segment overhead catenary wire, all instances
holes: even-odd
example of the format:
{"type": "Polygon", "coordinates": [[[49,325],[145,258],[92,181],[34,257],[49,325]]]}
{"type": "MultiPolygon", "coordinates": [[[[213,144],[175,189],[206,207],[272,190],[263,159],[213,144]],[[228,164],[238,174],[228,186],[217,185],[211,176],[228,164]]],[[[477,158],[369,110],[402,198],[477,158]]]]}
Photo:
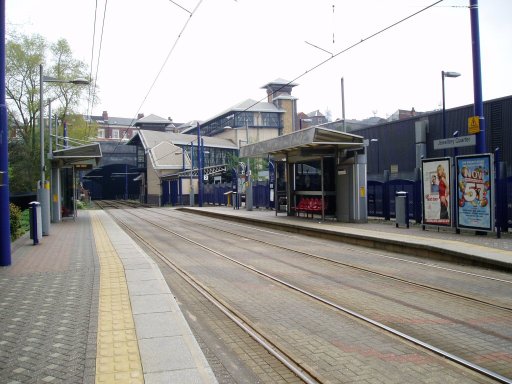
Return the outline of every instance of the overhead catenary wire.
{"type": "MultiPolygon", "coordinates": [[[[330,55],[332,56],[324,60],[323,60],[286,83],[272,93],[276,93],[312,72],[316,70],[332,60],[345,53],[364,43],[405,22],[443,2],[445,0],[438,0],[427,6],[379,30],[339,51],[330,55]]],[[[199,7],[203,0],[200,0],[192,12],[184,25],[166,58],[137,111],[135,116],[128,126],[131,127],[148,96],[154,86],[174,49],[192,17],[199,7]]],[[[244,113],[261,102],[268,98],[265,96],[251,104],[243,110],[234,113],[234,115],[244,113]]],[[[120,138],[114,150],[115,151],[122,141],[123,133],[120,138]]],[[[123,131],[125,132],[130,128],[127,128],[123,131]]]]}
{"type": "Polygon", "coordinates": [[[134,116],[130,122],[127,128],[123,129],[123,134],[120,136],[116,146],[114,148],[113,152],[114,154],[120,144],[121,144],[122,140],[129,128],[133,126],[134,122],[137,120],[139,113],[159,78],[168,61],[175,49],[179,41],[186,29],[189,23],[196,12],[204,0],[199,0],[194,9],[190,12],[185,9],[177,4],[173,1],[170,1],[175,4],[189,13],[189,16],[183,26],[173,44],[166,57],[148,90],[137,110],[134,116]]]}
{"type": "MultiPolygon", "coordinates": [[[[444,1],[445,0],[438,0],[431,4],[383,28],[364,38],[359,41],[354,43],[347,47],[333,54],[329,52],[332,56],[315,65],[301,74],[295,77],[287,83],[283,85],[272,93],[276,93],[285,88],[289,86],[293,83],[298,80],[327,63],[344,53],[345,53],[373,38],[424,12],[430,9],[444,1]]],[[[236,114],[245,112],[259,103],[267,99],[267,95],[254,103],[250,105],[245,109],[241,111],[234,113],[236,114]]],[[[307,43],[311,45],[313,44],[307,43]]]]}
{"type": "MultiPolygon", "coordinates": [[[[103,41],[108,1],[109,0],[105,0],[102,25],[100,36],[100,41],[97,60],[96,65],[96,70],[93,83],[92,81],[89,87],[88,102],[87,115],[90,116],[95,102],[97,83],[101,58],[102,45],[103,41]]],[[[98,1],[96,0],[95,7],[93,32],[90,71],[89,79],[92,80],[93,78],[93,69],[94,57],[96,34],[96,28],[98,8],[98,1]]],[[[88,134],[91,126],[91,120],[89,117],[87,124],[88,134]]]]}
{"type": "MultiPolygon", "coordinates": [[[[335,53],[328,52],[332,56],[315,65],[301,74],[295,77],[274,91],[273,94],[291,85],[291,84],[324,65],[339,56],[366,42],[371,39],[376,37],[387,31],[428,10],[443,2],[445,0],[439,0],[389,25],[356,42],[345,48],[335,53]]],[[[267,95],[251,104],[244,109],[233,113],[233,117],[238,114],[244,113],[261,102],[267,99],[267,95]]]]}

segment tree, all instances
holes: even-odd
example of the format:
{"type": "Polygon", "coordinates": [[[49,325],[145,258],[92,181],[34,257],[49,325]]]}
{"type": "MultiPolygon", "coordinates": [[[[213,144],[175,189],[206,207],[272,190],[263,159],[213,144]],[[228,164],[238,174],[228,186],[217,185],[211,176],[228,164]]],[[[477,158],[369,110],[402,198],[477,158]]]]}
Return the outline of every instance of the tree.
{"type": "MultiPolygon", "coordinates": [[[[6,93],[10,132],[9,153],[9,161],[12,172],[11,187],[11,192],[22,192],[35,189],[36,182],[39,178],[40,163],[39,154],[39,127],[40,105],[40,71],[39,66],[43,64],[44,76],[65,80],[89,77],[86,64],[72,57],[72,52],[66,40],[62,39],[53,44],[49,44],[42,36],[36,34],[31,36],[20,35],[15,33],[10,33],[6,46],[6,93]]],[[[80,132],[80,139],[95,135],[96,126],[89,126],[74,112],[81,100],[82,95],[88,88],[67,83],[45,83],[44,97],[52,103],[53,111],[57,113],[60,121],[64,121],[73,115],[75,120],[81,120],[81,124],[88,131],[86,136],[80,132]]],[[[48,107],[46,101],[43,108],[48,107]]]]}

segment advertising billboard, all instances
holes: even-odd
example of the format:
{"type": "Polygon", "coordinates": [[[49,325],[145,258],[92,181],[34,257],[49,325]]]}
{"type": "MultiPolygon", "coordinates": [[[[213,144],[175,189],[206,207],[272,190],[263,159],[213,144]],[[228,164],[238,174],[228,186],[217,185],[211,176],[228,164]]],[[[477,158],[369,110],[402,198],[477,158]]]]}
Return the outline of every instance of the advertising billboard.
{"type": "Polygon", "coordinates": [[[450,193],[451,189],[450,180],[450,175],[451,165],[450,158],[438,158],[436,159],[426,159],[422,160],[422,188],[423,210],[423,224],[442,226],[451,226],[451,214],[450,193]]]}
{"type": "Polygon", "coordinates": [[[462,156],[456,157],[456,175],[457,219],[458,227],[478,230],[493,231],[493,193],[494,189],[493,168],[493,154],[478,154],[480,155],[462,156]]]}

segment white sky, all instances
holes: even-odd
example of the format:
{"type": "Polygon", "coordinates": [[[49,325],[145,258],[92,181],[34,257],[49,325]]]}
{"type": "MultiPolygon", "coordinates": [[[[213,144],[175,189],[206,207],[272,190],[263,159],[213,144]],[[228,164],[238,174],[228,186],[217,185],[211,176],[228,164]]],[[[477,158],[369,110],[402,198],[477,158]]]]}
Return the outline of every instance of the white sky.
{"type": "MultiPolygon", "coordinates": [[[[399,109],[438,110],[441,104],[441,70],[461,72],[462,77],[445,79],[446,108],[473,103],[472,57],[469,0],[448,0],[338,56],[324,65],[306,73],[331,55],[304,43],[308,41],[332,53],[337,53],[436,1],[428,0],[173,0],[191,12],[199,4],[193,17],[169,0],[108,0],[100,61],[98,66],[100,37],[106,0],[97,0],[96,41],[94,48],[93,76],[97,77],[100,101],[91,112],[99,116],[104,109],[113,117],[134,117],[139,112],[172,118],[176,122],[207,119],[248,98],[259,100],[267,95],[260,87],[277,78],[292,80],[302,75],[292,94],[298,98],[298,110],[306,113],[319,109],[323,114],[329,108],[334,119],[342,116],[340,78],[344,77],[346,118],[386,117],[399,109]],[[153,87],[153,83],[188,19],[188,24],[153,87]]],[[[7,29],[29,34],[38,33],[52,43],[63,37],[69,42],[75,57],[90,65],[93,51],[93,33],[96,0],[6,0],[7,29]]],[[[512,41],[512,0],[479,0],[479,7],[484,100],[512,95],[512,41]]],[[[88,113],[86,105],[81,112],[88,113]]]]}

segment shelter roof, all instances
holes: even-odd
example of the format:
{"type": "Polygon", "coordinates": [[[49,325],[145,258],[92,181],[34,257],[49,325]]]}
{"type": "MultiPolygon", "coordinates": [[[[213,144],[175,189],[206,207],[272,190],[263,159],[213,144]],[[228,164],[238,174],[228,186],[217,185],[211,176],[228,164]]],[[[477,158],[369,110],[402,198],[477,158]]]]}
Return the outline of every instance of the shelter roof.
{"type": "Polygon", "coordinates": [[[53,151],[53,161],[60,161],[62,166],[79,165],[89,165],[96,166],[99,162],[102,156],[101,148],[99,143],[95,143],[74,147],[53,151]]]}
{"type": "Polygon", "coordinates": [[[244,146],[240,148],[240,157],[262,157],[270,154],[275,157],[282,156],[290,156],[307,157],[316,154],[321,154],[334,153],[338,149],[360,149],[364,147],[364,138],[360,136],[319,127],[312,127],[305,129],[271,139],[244,146]]]}

